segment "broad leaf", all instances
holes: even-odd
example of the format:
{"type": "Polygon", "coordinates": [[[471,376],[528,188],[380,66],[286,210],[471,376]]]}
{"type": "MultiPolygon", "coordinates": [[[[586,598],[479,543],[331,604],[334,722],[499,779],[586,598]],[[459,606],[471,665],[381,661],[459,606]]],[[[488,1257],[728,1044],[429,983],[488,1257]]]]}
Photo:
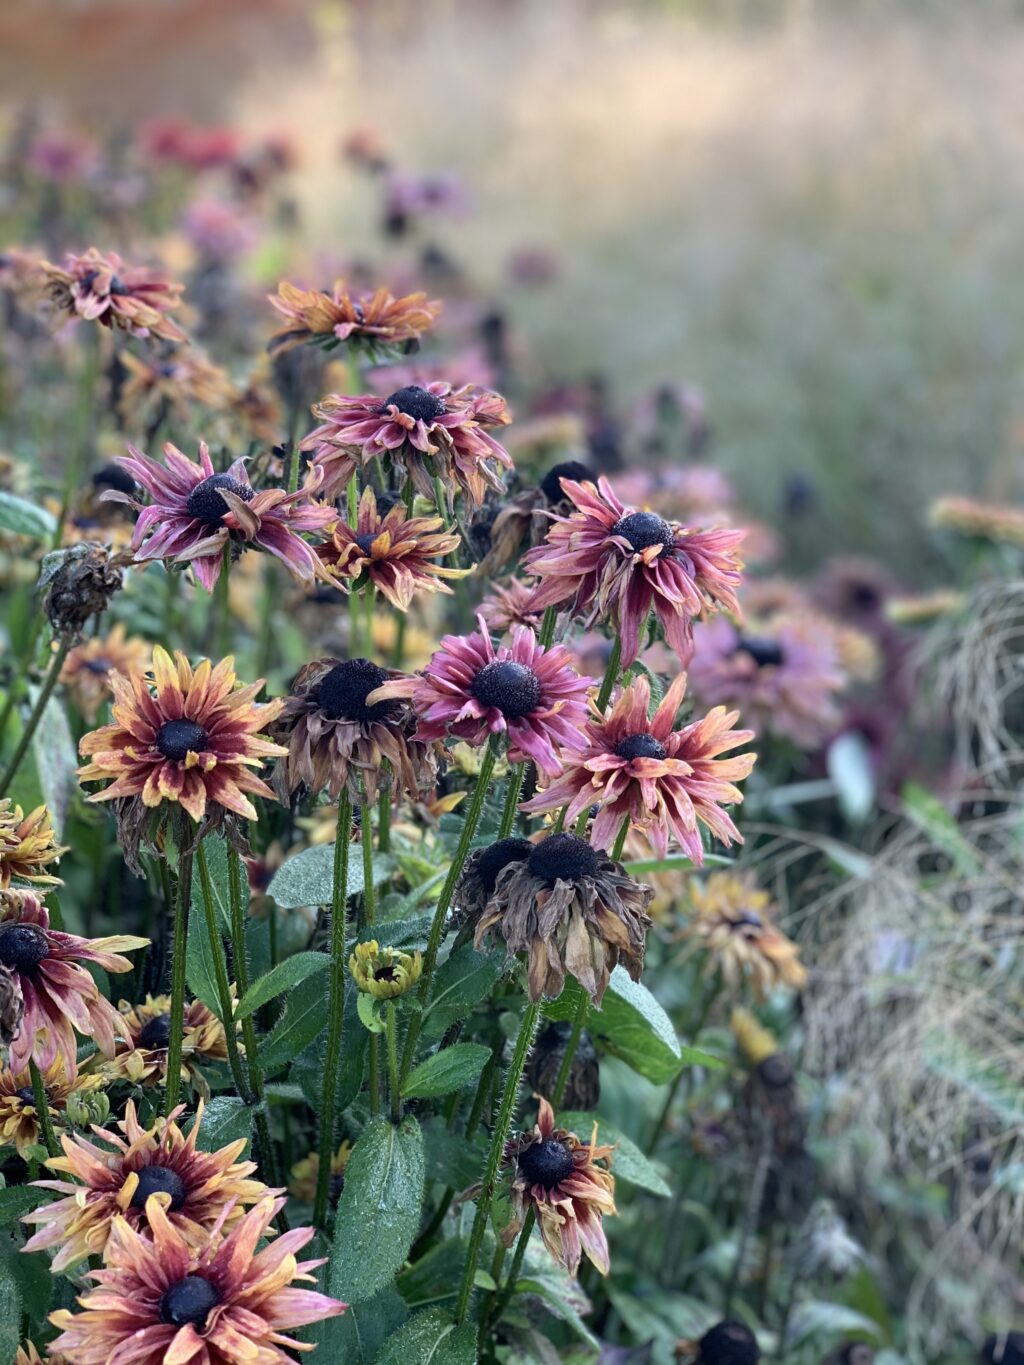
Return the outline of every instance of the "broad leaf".
{"type": "Polygon", "coordinates": [[[413,1069],[402,1088],[402,1098],[426,1098],[448,1094],[469,1084],[477,1079],[490,1058],[491,1052],[489,1048],[480,1044],[460,1043],[433,1054],[413,1069]]]}
{"type": "MultiPolygon", "coordinates": [[[[599,1039],[607,1050],[618,1056],[634,1070],[656,1084],[662,1084],[672,1080],[684,1064],[684,1056],[671,1021],[662,1007],[646,987],[632,981],[621,965],[615,967],[600,1010],[590,1009],[587,1027],[591,1035],[599,1039]]],[[[544,1007],[548,1017],[565,1020],[573,1018],[580,998],[580,986],[571,978],[559,998],[544,1007]]]]}
{"type": "MultiPolygon", "coordinates": [[[[281,907],[287,909],[331,904],[333,899],[334,855],[335,844],[331,843],[307,849],[286,860],[271,880],[267,891],[281,907]]],[[[350,845],[347,875],[347,897],[363,891],[363,873],[361,847],[357,842],[350,845]]],[[[375,856],[373,868],[375,885],[387,880],[393,869],[393,860],[387,857],[375,856]]]]}
{"type": "Polygon", "coordinates": [[[18,1254],[12,1244],[6,1241],[0,1259],[0,1301],[3,1305],[3,1311],[0,1315],[0,1361],[13,1363],[20,1341],[20,1324],[22,1309],[21,1295],[14,1271],[12,1252],[18,1254]]]}
{"type": "MultiPolygon", "coordinates": [[[[291,990],[312,976],[327,970],[332,963],[329,954],[316,952],[300,952],[279,963],[251,986],[237,1007],[236,1017],[240,1019],[246,1017],[281,993],[291,990]]],[[[323,1005],[326,995],[326,988],[322,991],[317,987],[316,991],[323,1005]]]]}
{"type": "Polygon", "coordinates": [[[204,1151],[214,1151],[243,1137],[251,1143],[254,1110],[235,1095],[218,1095],[211,1099],[205,1108],[197,1142],[198,1148],[204,1151]]]}
{"type": "Polygon", "coordinates": [[[0,1227],[17,1226],[22,1214],[53,1198],[50,1192],[27,1185],[0,1188],[0,1227]]]}
{"type": "Polygon", "coordinates": [[[436,972],[424,1020],[423,1035],[427,1038],[440,1038],[456,1020],[464,1019],[470,1010],[487,995],[502,973],[505,955],[500,952],[486,954],[478,952],[471,944],[465,944],[453,953],[436,972]]]}
{"type": "Polygon", "coordinates": [[[438,1308],[431,1308],[417,1314],[387,1341],[375,1359],[375,1365],[439,1365],[475,1365],[477,1358],[475,1326],[468,1322],[457,1328],[449,1315],[438,1308]]]}
{"type": "Polygon", "coordinates": [[[56,521],[52,513],[46,509],[4,491],[0,491],[0,530],[27,536],[37,540],[49,539],[56,529],[56,521]]]}
{"type": "Polygon", "coordinates": [[[594,1123],[598,1124],[598,1145],[616,1145],[611,1164],[616,1179],[630,1183],[661,1197],[668,1197],[671,1193],[670,1188],[656,1167],[632,1140],[604,1118],[593,1114],[573,1111],[565,1112],[558,1113],[558,1125],[575,1132],[581,1141],[589,1142],[594,1123]]]}
{"type": "Polygon", "coordinates": [[[258,1050],[260,1065],[269,1073],[294,1060],[327,1027],[325,997],[320,991],[297,991],[289,996],[284,1012],[270,1033],[259,1041],[258,1050]]]}

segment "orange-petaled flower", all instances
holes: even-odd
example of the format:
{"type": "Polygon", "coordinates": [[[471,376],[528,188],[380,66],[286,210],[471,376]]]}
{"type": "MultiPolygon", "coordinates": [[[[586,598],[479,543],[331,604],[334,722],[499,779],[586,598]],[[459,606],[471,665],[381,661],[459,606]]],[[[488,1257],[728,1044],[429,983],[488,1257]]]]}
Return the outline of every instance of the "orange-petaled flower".
{"type": "Polygon", "coordinates": [[[735,782],[748,776],[757,758],[753,752],[726,758],[721,755],[751,740],[753,731],[731,729],[738,715],[717,707],[701,719],[674,731],[673,725],[687,686],[685,673],[674,680],[653,717],[649,720],[650,684],[643,675],[624,688],[606,718],[595,705],[587,729],[587,745],[581,753],[566,756],[563,774],[521,808],[532,813],[569,806],[565,818],[570,825],[594,804],[599,806],[590,835],[595,848],[611,848],[625,820],[647,836],[660,858],[665,856],[672,837],[698,867],[705,860],[699,826],[704,826],[726,846],[743,839],[724,806],[743,801],[735,782]]]}
{"type": "Polygon", "coordinates": [[[191,418],[195,405],[215,412],[224,410],[235,400],[235,390],[226,372],[212,363],[198,350],[187,347],[173,349],[160,356],[138,356],[126,350],[119,357],[128,375],[121,388],[119,405],[122,416],[139,429],[152,431],[172,414],[181,422],[191,418]]]}
{"type": "Polygon", "coordinates": [[[540,1096],[538,1118],[533,1129],[511,1137],[504,1150],[504,1168],[511,1173],[511,1195],[514,1217],[500,1233],[503,1244],[510,1247],[521,1230],[529,1209],[534,1211],[545,1245],[557,1262],[575,1276],[584,1252],[600,1274],[608,1274],[610,1267],[609,1249],[602,1219],[617,1212],[614,1201],[614,1179],[607,1165],[614,1148],[596,1145],[596,1122],[589,1144],[585,1144],[572,1132],[556,1127],[552,1106],[540,1096]]]}
{"type": "Polygon", "coordinates": [[[32,892],[8,891],[0,893],[0,961],[20,989],[25,1008],[20,1030],[10,1046],[9,1065],[16,1073],[27,1069],[31,1059],[44,1072],[60,1054],[70,1077],[77,1075],[77,1048],[75,1029],[94,1040],[104,1055],[113,1057],[121,1019],[114,1007],[103,997],[83,963],[94,963],[110,974],[130,971],[133,964],[119,953],[148,946],[148,938],[120,934],[92,940],[51,929],[48,911],[32,892]]]}
{"type": "Polygon", "coordinates": [[[13,879],[40,885],[59,885],[62,879],[46,871],[67,849],[57,844],[50,814],[46,806],[39,806],[26,817],[21,807],[13,804],[9,798],[0,801],[0,890],[9,887],[13,879]]]}
{"type": "MultiPolygon", "coordinates": [[[[301,1202],[312,1204],[315,1198],[319,1167],[319,1155],[315,1150],[293,1165],[290,1172],[288,1187],[292,1196],[301,1202]]],[[[336,1205],[344,1187],[344,1174],[352,1149],[351,1141],[343,1140],[331,1158],[329,1184],[329,1203],[332,1207],[336,1205]]]]}
{"type": "Polygon", "coordinates": [[[936,499],[928,510],[928,522],[935,528],[952,531],[967,537],[1024,547],[1024,508],[1006,506],[1002,504],[982,502],[969,497],[949,495],[936,499]]]}
{"type": "Polygon", "coordinates": [[[113,696],[110,679],[113,673],[125,675],[148,668],[151,655],[151,645],[141,637],[128,637],[123,624],[117,622],[106,636],[91,636],[68,652],[59,680],[67,690],[76,708],[88,722],[93,723],[103,703],[113,696]]]}
{"type": "Polygon", "coordinates": [[[51,1349],[64,1353],[73,1365],[185,1365],[186,1361],[201,1365],[288,1365],[294,1352],[314,1349],[288,1335],[293,1329],[343,1313],[347,1305],[292,1282],[315,1283],[313,1272],[324,1260],[297,1261],[295,1254],[313,1238],[314,1228],[292,1230],[272,1240],[261,1252],[257,1250],[284,1200],[264,1199],[224,1236],[218,1226],[200,1251],[193,1248],[167,1217],[157,1197],[152,1195],[146,1213],[152,1240],[142,1236],[123,1218],[116,1218],[107,1247],[105,1269],[89,1272],[96,1285],[78,1299],[83,1312],[57,1311],[49,1321],[61,1331],[51,1349]]]}
{"type": "MultiPolygon", "coordinates": [[[[25,1156],[29,1147],[41,1142],[41,1127],[29,1070],[18,1072],[5,1068],[0,1071],[0,1145],[14,1145],[20,1155],[25,1156]]],[[[75,1079],[69,1078],[62,1056],[58,1055],[42,1075],[47,1104],[53,1121],[59,1125],[71,1095],[88,1093],[99,1089],[103,1083],[101,1076],[86,1076],[83,1072],[75,1079]]]]}
{"type": "Polygon", "coordinates": [[[48,1158],[45,1166],[65,1178],[35,1181],[35,1187],[57,1192],[62,1198],[23,1214],[23,1221],[38,1227],[26,1244],[26,1252],[59,1248],[50,1268],[58,1274],[88,1256],[103,1255],[116,1217],[148,1236],[152,1233],[147,1222],[150,1196],[159,1196],[164,1213],[186,1244],[200,1251],[206,1246],[213,1228],[242,1218],[245,1206],[258,1204],[269,1192],[262,1182],[251,1178],[257,1164],[238,1160],[247,1144],[243,1137],[214,1152],[197,1150],[204,1110],[201,1100],[187,1137],[177,1125],[184,1106],[146,1128],[138,1122],[134,1104],[130,1099],[116,1129],[95,1128],[94,1132],[102,1147],[78,1135],[61,1137],[63,1156],[48,1158]]]}
{"type": "MultiPolygon", "coordinates": [[[[124,1042],[119,1042],[114,1058],[100,1060],[94,1064],[99,1074],[108,1081],[123,1079],[136,1086],[149,1087],[166,1083],[170,1028],[171,999],[169,995],[147,996],[143,1002],[135,1005],[125,1000],[118,1001],[124,1042]]],[[[228,1056],[225,1031],[222,1023],[201,1000],[185,1002],[181,1056],[181,1078],[203,1091],[205,1087],[198,1064],[225,1062],[228,1056]]]]}
{"type": "Polygon", "coordinates": [[[684,938],[708,952],[708,971],[720,970],[727,984],[735,990],[746,976],[750,978],[758,998],[764,998],[771,989],[780,984],[799,990],[806,983],[807,972],[799,960],[799,948],[775,925],[773,907],[769,894],[758,888],[750,873],[714,872],[702,881],[690,881],[689,892],[691,915],[682,932],[684,938]]]}
{"type": "Polygon", "coordinates": [[[514,577],[501,582],[491,582],[489,594],[483,598],[478,611],[493,632],[503,635],[519,625],[539,634],[543,613],[534,603],[534,585],[514,577]]]}
{"type": "Polygon", "coordinates": [[[342,520],[335,525],[331,539],[316,549],[326,575],[334,585],[349,587],[364,576],[398,611],[407,611],[416,592],[453,592],[443,580],[464,578],[471,570],[445,566],[440,562],[460,545],[460,535],[446,531],[442,517],[410,517],[402,501],[397,502],[382,515],[373,488],[367,485],[361,497],[355,529],[342,520]]]}
{"type": "Polygon", "coordinates": [[[215,665],[204,659],[194,670],[181,651],[172,658],[161,646],[154,649],[152,673],[133,672],[126,678],[114,674],[110,680],[114,692],[113,723],[83,736],[79,752],[92,760],[78,771],[81,781],[111,783],[88,798],[92,802],[116,800],[138,803],[148,811],[166,802],[179,804],[195,821],[203,821],[211,805],[250,820],[257,816],[249,794],[274,799],[272,790],[252,771],[268,758],[284,755],[287,751],[259,734],[283,710],[283,699],[259,705],[254,700],[264,681],[238,687],[231,656],[215,665]]]}
{"type": "Polygon", "coordinates": [[[62,267],[44,261],[43,267],[51,296],[60,309],[86,320],[95,320],[109,328],[121,330],[138,337],[154,336],[170,341],[184,341],[186,335],[167,314],[180,307],[183,286],[156,278],[146,269],[126,267],[116,253],[102,253],[94,247],[80,255],[68,254],[62,267]]]}
{"type": "Polygon", "coordinates": [[[330,292],[300,289],[286,281],[280,282],[276,296],[268,296],[272,305],[285,321],[285,327],[270,340],[269,349],[274,355],[310,341],[329,349],[341,343],[357,344],[372,353],[415,341],[433,326],[441,309],[440,301],[428,300],[426,294],[419,292],[397,297],[382,287],[372,291],[349,287],[343,279],[338,279],[330,292]]]}

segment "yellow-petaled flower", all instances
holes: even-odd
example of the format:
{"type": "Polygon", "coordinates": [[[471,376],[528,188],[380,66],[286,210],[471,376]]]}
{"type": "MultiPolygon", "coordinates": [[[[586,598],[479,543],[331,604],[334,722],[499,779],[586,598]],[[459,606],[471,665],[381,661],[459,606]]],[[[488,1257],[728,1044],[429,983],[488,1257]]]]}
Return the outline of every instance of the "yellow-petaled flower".
{"type": "Polygon", "coordinates": [[[849,678],[859,682],[870,683],[878,678],[881,666],[881,655],[876,642],[863,631],[835,622],[829,622],[840,666],[849,678]]]}
{"type": "Polygon", "coordinates": [[[1024,548],[1024,509],[983,502],[965,496],[944,496],[934,501],[929,509],[928,518],[929,524],[938,529],[949,530],[962,535],[1024,548]]]}
{"type": "Polygon", "coordinates": [[[750,873],[715,872],[702,880],[692,879],[688,890],[690,917],[681,934],[694,946],[708,951],[708,973],[720,970],[727,985],[735,990],[746,976],[750,978],[758,998],[763,998],[769,990],[781,984],[800,990],[806,981],[806,971],[799,960],[799,948],[774,924],[774,913],[769,894],[758,888],[750,873]]]}
{"type": "Polygon", "coordinates": [[[255,1205],[270,1192],[262,1182],[251,1178],[257,1164],[238,1160],[247,1145],[244,1137],[210,1153],[196,1148],[204,1114],[201,1100],[187,1137],[176,1123],[184,1112],[183,1106],[146,1129],[138,1122],[134,1104],[129,1099],[124,1118],[112,1129],[94,1130],[103,1147],[76,1135],[61,1138],[64,1156],[48,1158],[46,1167],[67,1178],[35,1182],[39,1188],[55,1191],[63,1197],[26,1214],[22,1221],[39,1227],[26,1244],[25,1251],[59,1248],[51,1267],[56,1274],[90,1255],[102,1255],[117,1217],[125,1219],[131,1227],[146,1231],[148,1198],[157,1195],[170,1222],[188,1245],[200,1250],[208,1244],[211,1232],[242,1219],[246,1205],[255,1205]]]}
{"type": "Polygon", "coordinates": [[[18,1349],[14,1358],[14,1365],[72,1365],[67,1356],[50,1352],[43,1358],[34,1343],[26,1340],[18,1349]]]}
{"type": "Polygon", "coordinates": [[[779,1050],[778,1042],[774,1035],[767,1029],[748,1011],[742,1008],[736,1008],[731,1012],[730,1026],[741,1054],[750,1065],[757,1066],[768,1057],[775,1055],[779,1050]]]}
{"type": "MultiPolygon", "coordinates": [[[[126,1080],[137,1086],[148,1087],[166,1084],[170,1026],[171,999],[169,995],[148,996],[138,1005],[123,999],[117,1003],[123,1026],[124,1041],[119,1039],[114,1057],[109,1060],[97,1057],[88,1065],[107,1081],[126,1080]]],[[[198,999],[185,1004],[182,1042],[181,1079],[190,1083],[202,1093],[209,1090],[198,1068],[199,1064],[227,1061],[226,1035],[221,1021],[198,999]]]]}
{"type": "MultiPolygon", "coordinates": [[[[24,1158],[28,1148],[41,1142],[41,1131],[29,1069],[17,1073],[6,1067],[0,1071],[0,1145],[13,1145],[24,1158]]],[[[42,1076],[44,1088],[51,1116],[58,1127],[71,1097],[97,1091],[103,1084],[102,1077],[80,1073],[76,1081],[69,1080],[62,1056],[58,1054],[42,1076]]]]}
{"type": "Polygon", "coordinates": [[[967,599],[963,592],[948,587],[928,593],[890,599],[885,606],[885,617],[896,625],[912,625],[927,624],[943,617],[957,613],[964,607],[967,599]]]}
{"type": "Polygon", "coordinates": [[[115,673],[127,676],[134,670],[141,671],[149,666],[151,648],[148,642],[138,637],[127,637],[124,625],[118,622],[106,636],[91,636],[69,651],[61,671],[60,679],[76,708],[89,723],[94,722],[102,704],[113,696],[109,677],[115,673]]]}
{"type": "MultiPolygon", "coordinates": [[[[293,1165],[290,1172],[288,1185],[289,1193],[301,1202],[310,1204],[314,1203],[319,1170],[319,1154],[314,1151],[293,1165]]],[[[330,1165],[329,1202],[334,1205],[341,1193],[344,1183],[344,1174],[353,1146],[348,1140],[344,1140],[332,1156],[330,1165]]]]}
{"type": "Polygon", "coordinates": [[[308,342],[329,346],[344,342],[361,345],[371,350],[390,347],[417,340],[421,333],[432,327],[440,311],[440,302],[428,300],[422,292],[396,297],[383,287],[372,291],[352,288],[339,278],[330,292],[300,289],[286,281],[280,282],[277,296],[270,296],[270,302],[284,320],[284,327],[272,337],[269,348],[273,356],[308,342]]]}
{"type": "Polygon", "coordinates": [[[375,939],[364,943],[357,944],[349,959],[349,969],[359,990],[378,999],[390,999],[403,995],[418,982],[422,969],[422,959],[419,950],[410,955],[391,947],[381,947],[375,939]]]}
{"type": "Polygon", "coordinates": [[[129,423],[140,429],[154,427],[172,414],[182,421],[187,419],[196,405],[215,411],[224,410],[234,399],[234,388],[225,372],[192,347],[174,349],[158,356],[146,357],[134,355],[126,349],[120,353],[121,362],[128,374],[120,392],[120,411],[129,423]]]}
{"type": "Polygon", "coordinates": [[[10,886],[12,879],[42,885],[61,885],[61,879],[44,871],[48,866],[58,860],[66,848],[58,845],[49,812],[45,806],[39,806],[26,817],[21,807],[6,799],[0,802],[0,890],[10,886]]]}

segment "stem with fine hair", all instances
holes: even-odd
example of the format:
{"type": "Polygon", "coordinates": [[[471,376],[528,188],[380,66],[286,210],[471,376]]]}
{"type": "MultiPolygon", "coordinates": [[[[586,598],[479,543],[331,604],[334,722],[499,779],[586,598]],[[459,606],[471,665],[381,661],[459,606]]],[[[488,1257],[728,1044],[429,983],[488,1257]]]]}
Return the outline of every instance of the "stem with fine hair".
{"type": "Polygon", "coordinates": [[[536,1217],[532,1204],[527,1211],[521,1231],[517,1240],[515,1252],[503,1286],[494,1296],[481,1324],[481,1338],[490,1323],[498,1321],[512,1294],[520,1273],[525,1255],[534,1226],[536,1217]]]}
{"type": "Polygon", "coordinates": [[[44,1144],[50,1157],[60,1154],[53,1126],[43,1079],[34,1058],[30,1058],[29,1067],[35,1107],[44,1144]]]}
{"type": "Polygon", "coordinates": [[[197,845],[195,857],[200,880],[201,896],[214,970],[214,974],[222,1021],[224,1026],[230,1070],[240,1096],[247,1105],[253,1104],[253,1097],[248,1078],[242,1065],[236,1032],[230,985],[220,927],[218,923],[213,888],[204,844],[201,840],[197,845]]]}
{"type": "Polygon", "coordinates": [[[391,1116],[393,1122],[399,1123],[402,1113],[397,1050],[397,1013],[394,1001],[389,999],[386,1010],[385,1025],[391,1116]]]}
{"type": "Polygon", "coordinates": [[[313,1221],[321,1228],[325,1224],[328,1206],[331,1161],[334,1147],[335,1108],[342,1052],[344,1017],[347,924],[346,920],[349,847],[351,832],[351,802],[347,786],[343,786],[339,795],[333,870],[330,979],[327,1050],[325,1063],[319,1143],[319,1161],[313,1221]]]}
{"type": "Polygon", "coordinates": [[[480,1251],[488,1220],[499,1168],[502,1159],[527,1057],[535,1036],[540,1017],[540,1002],[530,1002],[524,1012],[500,1103],[482,1180],[476,1203],[476,1212],[470,1236],[466,1262],[459,1291],[455,1313],[455,1324],[460,1324],[465,1320],[474,1283],[480,1251]]]}
{"type": "Polygon", "coordinates": [[[523,762],[512,767],[509,772],[506,790],[506,797],[497,838],[499,841],[508,838],[511,834],[514,826],[518,803],[521,793],[527,764],[523,762]]]}
{"type": "Polygon", "coordinates": [[[229,539],[225,545],[220,573],[215,587],[216,603],[216,646],[219,658],[225,658],[231,651],[230,587],[229,574],[231,558],[231,544],[229,539]]]}
{"type": "Polygon", "coordinates": [[[165,1097],[165,1112],[170,1113],[178,1103],[184,1023],[184,1003],[186,983],[186,964],[187,938],[191,896],[193,853],[182,849],[179,839],[173,933],[171,999],[165,1097]]]}
{"type": "Polygon", "coordinates": [[[596,704],[599,710],[604,712],[607,707],[613,689],[619,677],[621,657],[621,638],[617,633],[613,645],[612,650],[598,694],[596,704]]]}
{"type": "Polygon", "coordinates": [[[366,925],[373,926],[375,918],[375,891],[373,869],[373,824],[372,820],[373,806],[366,795],[364,785],[364,798],[360,808],[361,843],[363,874],[363,897],[364,919],[366,925]]]}
{"type": "Polygon", "coordinates": [[[37,729],[48,702],[57,683],[63,665],[71,646],[71,634],[66,634],[62,639],[57,652],[53,655],[31,713],[26,722],[16,749],[0,780],[0,797],[5,796],[37,729]]]}
{"type": "Polygon", "coordinates": [[[590,1009],[590,999],[585,990],[580,987],[580,1000],[574,1016],[571,1031],[564,1050],[551,1099],[552,1106],[556,1108],[562,1103],[579,1042],[590,1009]]]}

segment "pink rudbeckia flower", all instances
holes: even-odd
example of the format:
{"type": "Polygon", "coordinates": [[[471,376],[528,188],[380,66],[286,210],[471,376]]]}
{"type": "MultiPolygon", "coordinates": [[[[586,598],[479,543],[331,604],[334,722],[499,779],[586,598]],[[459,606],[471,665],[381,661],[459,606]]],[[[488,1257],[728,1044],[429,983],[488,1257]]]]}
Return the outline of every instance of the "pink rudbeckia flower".
{"type": "Polygon", "coordinates": [[[280,487],[254,491],[246,472],[244,459],[235,460],[225,473],[216,473],[205,442],[199,442],[199,464],[192,462],[170,442],[165,445],[163,465],[129,444],[130,456],[116,460],[149,495],[148,505],[116,489],[105,493],[102,500],[124,502],[139,512],[131,543],[137,561],[166,560],[191,563],[198,581],[211,594],[220,576],[226,544],[250,544],[274,554],[301,581],[312,581],[320,571],[317,557],[299,533],[322,533],[339,518],[334,507],[310,500],[324,479],[320,471],[312,471],[303,488],[290,493],[280,487]]]}
{"type": "Polygon", "coordinates": [[[534,601],[538,608],[572,602],[573,610],[613,622],[621,640],[623,666],[633,663],[641,650],[640,636],[653,606],[671,648],[685,663],[692,651],[692,621],[717,605],[739,612],[735,594],[741,580],[741,563],[736,552],[745,532],[731,529],[691,529],[622,503],[603,476],[596,483],[562,479],[562,487],[577,509],[567,517],[555,515],[545,543],[527,552],[526,568],[540,579],[534,601]]]}
{"type": "Polygon", "coordinates": [[[450,735],[479,747],[492,734],[507,732],[511,762],[531,760],[549,778],[561,772],[560,750],[579,750],[585,743],[586,693],[595,680],[575,674],[567,649],[557,645],[544,649],[530,630],[520,626],[513,630],[511,644],[495,649],[482,617],[478,617],[480,631],[466,636],[445,636],[421,677],[397,680],[383,685],[367,699],[371,702],[397,697],[410,697],[419,718],[414,738],[429,743],[450,735]]]}

